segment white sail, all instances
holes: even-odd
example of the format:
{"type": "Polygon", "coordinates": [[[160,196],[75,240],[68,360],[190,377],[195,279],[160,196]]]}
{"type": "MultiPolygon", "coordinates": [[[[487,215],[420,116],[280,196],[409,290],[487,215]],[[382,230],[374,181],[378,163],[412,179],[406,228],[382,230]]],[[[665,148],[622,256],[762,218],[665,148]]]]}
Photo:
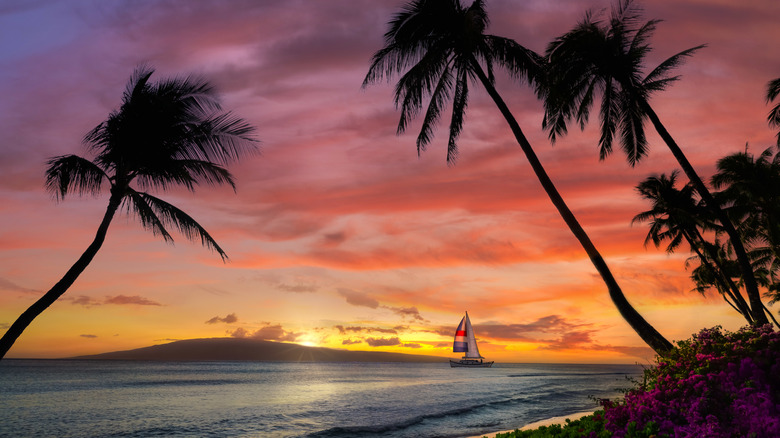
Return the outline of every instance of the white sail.
{"type": "Polygon", "coordinates": [[[467,350],[465,353],[464,358],[474,359],[478,359],[482,358],[479,352],[476,341],[474,332],[467,311],[466,313],[465,320],[466,332],[467,350]]]}

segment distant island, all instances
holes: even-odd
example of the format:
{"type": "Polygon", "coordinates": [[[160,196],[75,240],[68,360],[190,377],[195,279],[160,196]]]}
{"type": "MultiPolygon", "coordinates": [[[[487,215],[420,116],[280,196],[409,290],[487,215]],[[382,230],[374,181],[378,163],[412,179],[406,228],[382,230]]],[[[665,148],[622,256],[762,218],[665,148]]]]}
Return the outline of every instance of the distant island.
{"type": "Polygon", "coordinates": [[[73,357],[70,359],[131,360],[162,361],[262,361],[285,362],[447,362],[446,358],[424,355],[386,352],[341,350],[321,347],[309,347],[297,344],[238,338],[206,338],[175,341],[170,343],[129,350],[73,357]]]}

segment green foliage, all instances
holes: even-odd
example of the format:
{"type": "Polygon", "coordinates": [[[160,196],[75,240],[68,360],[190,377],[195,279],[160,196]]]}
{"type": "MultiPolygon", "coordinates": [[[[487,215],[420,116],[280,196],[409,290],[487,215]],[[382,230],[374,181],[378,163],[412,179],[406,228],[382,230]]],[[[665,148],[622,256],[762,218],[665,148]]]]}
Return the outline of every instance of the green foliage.
{"type": "Polygon", "coordinates": [[[604,411],[602,410],[576,420],[566,419],[565,424],[556,424],[548,426],[543,426],[536,429],[528,430],[516,430],[511,432],[495,434],[495,438],[546,438],[550,437],[563,438],[578,438],[582,437],[595,438],[607,438],[612,435],[604,428],[604,411]]]}

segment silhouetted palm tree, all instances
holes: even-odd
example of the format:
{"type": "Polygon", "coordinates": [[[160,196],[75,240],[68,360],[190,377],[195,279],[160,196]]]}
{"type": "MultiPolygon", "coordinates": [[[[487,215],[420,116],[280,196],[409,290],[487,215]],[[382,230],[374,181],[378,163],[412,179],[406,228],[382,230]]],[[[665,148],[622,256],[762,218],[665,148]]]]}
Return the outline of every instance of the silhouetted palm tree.
{"type": "Polygon", "coordinates": [[[761,299],[748,256],[733,224],[719,206],[685,155],[664,126],[648,102],[652,93],[663,90],[679,78],[668,74],[689,56],[704,46],[700,45],[680,52],[662,62],[643,78],[643,63],[651,48],[648,42],[659,20],[652,20],[642,23],[640,11],[631,0],[623,0],[613,8],[611,18],[605,23],[588,14],[575,28],[552,42],[546,52],[549,65],[547,84],[541,90],[545,103],[543,126],[548,129],[551,141],[567,132],[566,123],[573,118],[584,128],[597,92],[603,94],[600,110],[601,123],[600,154],[602,159],[611,153],[613,138],[618,132],[622,148],[631,166],[646,155],[648,147],[644,130],[644,122],[649,119],[676,159],[705,204],[719,220],[730,239],[741,268],[752,309],[759,311],[754,317],[758,324],[769,322],[761,309],[761,299]]]}
{"type": "Polygon", "coordinates": [[[651,202],[652,206],[650,210],[637,214],[632,220],[632,224],[638,222],[650,222],[650,227],[645,241],[645,245],[652,241],[657,248],[665,241],[669,241],[666,251],[671,253],[678,249],[683,241],[687,242],[699,261],[701,266],[695,270],[692,276],[697,285],[697,289],[701,294],[710,286],[714,286],[721,294],[726,302],[746,318],[748,324],[753,322],[750,309],[742,296],[738,286],[733,282],[730,268],[733,264],[721,252],[718,245],[706,241],[702,234],[701,230],[711,230],[715,227],[710,218],[709,210],[701,207],[694,197],[695,191],[690,183],[686,184],[680,189],[676,188],[677,172],[673,171],[669,177],[664,174],[649,177],[638,185],[637,189],[641,196],[651,202]]]}
{"type": "Polygon", "coordinates": [[[746,151],[729,155],[717,161],[717,173],[711,178],[714,188],[721,189],[719,196],[727,207],[730,215],[740,224],[739,230],[744,241],[749,245],[751,257],[754,263],[766,269],[772,287],[777,295],[778,274],[780,270],[780,149],[770,147],[763,151],[757,158],[746,151]]]}
{"type": "MultiPolygon", "coordinates": [[[[780,101],[779,103],[773,107],[768,116],[768,121],[770,126],[779,129],[777,136],[777,146],[780,146],[780,101]]],[[[769,82],[767,86],[767,102],[771,102],[780,95],[780,77],[769,82]]]]}
{"type": "Polygon", "coordinates": [[[235,189],[234,180],[225,165],[256,151],[256,140],[250,136],[255,129],[242,119],[222,111],[214,89],[205,81],[193,78],[172,78],[153,83],[149,81],[153,69],[142,67],[135,71],[124,93],[121,107],[85,136],[84,142],[95,156],[92,161],[73,154],[51,158],[46,171],[46,188],[61,200],[69,193],[97,195],[107,188],[110,195],[107,208],[94,239],[78,260],[57,283],[17,319],[0,340],[0,359],[4,356],[28,325],[70,287],[91,261],[102,245],[112,219],[120,206],[136,214],[143,227],[169,242],[173,240],[167,229],[174,227],[190,240],[200,239],[202,244],[217,252],[226,261],[227,255],[204,228],[180,209],[142,190],[154,189],[165,190],[173,186],[182,186],[193,192],[198,184],[218,185],[227,184],[235,189]]]}
{"type": "Polygon", "coordinates": [[[671,344],[643,319],[628,302],[605,262],[558,192],[512,114],[494,86],[494,64],[505,68],[511,75],[532,82],[536,80],[539,58],[535,53],[508,39],[486,34],[488,20],[483,1],[477,0],[466,8],[457,0],[416,0],[408,3],[389,23],[389,29],[385,35],[385,46],[374,55],[364,86],[395,74],[401,75],[395,90],[395,103],[402,110],[397,132],[404,132],[408,122],[422,110],[427,98],[429,102],[417,141],[418,153],[424,149],[433,136],[433,130],[452,95],[452,111],[449,132],[447,160],[451,164],[457,155],[457,138],[461,132],[467,105],[470,80],[478,80],[491,97],[506,120],[541,184],[567,225],[583,247],[607,285],[610,296],[624,318],[648,345],[660,354],[671,349],[671,344]]]}

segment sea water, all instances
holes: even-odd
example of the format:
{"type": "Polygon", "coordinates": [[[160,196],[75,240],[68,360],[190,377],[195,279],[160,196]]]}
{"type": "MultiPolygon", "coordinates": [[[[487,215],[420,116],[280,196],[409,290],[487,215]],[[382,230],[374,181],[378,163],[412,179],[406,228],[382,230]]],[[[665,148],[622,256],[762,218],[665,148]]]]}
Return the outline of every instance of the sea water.
{"type": "Polygon", "coordinates": [[[641,373],[641,367],[633,365],[522,364],[497,364],[492,368],[450,368],[448,363],[279,363],[257,362],[148,362],[69,360],[0,360],[0,437],[367,437],[463,437],[516,428],[530,422],[598,408],[595,398],[614,398],[641,373]]]}

